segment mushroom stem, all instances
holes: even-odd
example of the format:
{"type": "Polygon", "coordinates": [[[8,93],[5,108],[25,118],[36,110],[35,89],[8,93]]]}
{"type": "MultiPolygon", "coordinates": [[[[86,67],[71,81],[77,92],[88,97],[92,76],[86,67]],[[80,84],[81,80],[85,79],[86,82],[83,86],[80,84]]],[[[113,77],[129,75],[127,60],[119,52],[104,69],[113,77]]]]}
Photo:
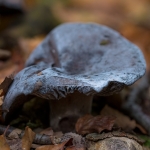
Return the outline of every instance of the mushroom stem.
{"type": "Polygon", "coordinates": [[[53,130],[60,131],[60,130],[64,132],[74,131],[75,129],[75,124],[78,118],[82,116],[91,112],[91,108],[93,96],[88,96],[82,93],[80,93],[76,91],[76,92],[69,94],[64,98],[61,99],[57,101],[55,100],[51,100],[50,103],[50,124],[53,130]]]}

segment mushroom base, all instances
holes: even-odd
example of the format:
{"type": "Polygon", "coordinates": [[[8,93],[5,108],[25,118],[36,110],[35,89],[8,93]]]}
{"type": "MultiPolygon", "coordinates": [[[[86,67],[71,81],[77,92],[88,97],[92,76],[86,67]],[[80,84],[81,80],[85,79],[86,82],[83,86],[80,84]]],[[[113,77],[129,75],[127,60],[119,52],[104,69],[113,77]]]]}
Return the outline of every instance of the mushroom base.
{"type": "Polygon", "coordinates": [[[51,100],[50,103],[50,126],[51,126],[53,130],[57,131],[61,131],[65,132],[74,131],[75,129],[75,124],[78,118],[86,114],[91,113],[91,108],[93,96],[88,96],[82,93],[80,93],[76,91],[76,92],[69,94],[66,97],[56,101],[57,100],[51,100]]]}

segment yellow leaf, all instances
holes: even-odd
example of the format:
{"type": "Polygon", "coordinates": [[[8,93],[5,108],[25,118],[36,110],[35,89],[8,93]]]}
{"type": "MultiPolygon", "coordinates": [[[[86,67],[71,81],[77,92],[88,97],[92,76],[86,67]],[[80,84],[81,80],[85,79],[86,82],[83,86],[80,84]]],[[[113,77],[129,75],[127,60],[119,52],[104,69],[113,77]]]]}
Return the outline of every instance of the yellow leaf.
{"type": "Polygon", "coordinates": [[[6,141],[5,136],[4,135],[0,135],[0,150],[10,150],[10,148],[6,141]]]}
{"type": "Polygon", "coordinates": [[[22,139],[22,149],[25,150],[30,150],[30,148],[35,137],[35,133],[28,127],[25,128],[25,133],[22,139]]]}
{"type": "Polygon", "coordinates": [[[0,96],[3,92],[3,89],[0,89],[0,96]]]}

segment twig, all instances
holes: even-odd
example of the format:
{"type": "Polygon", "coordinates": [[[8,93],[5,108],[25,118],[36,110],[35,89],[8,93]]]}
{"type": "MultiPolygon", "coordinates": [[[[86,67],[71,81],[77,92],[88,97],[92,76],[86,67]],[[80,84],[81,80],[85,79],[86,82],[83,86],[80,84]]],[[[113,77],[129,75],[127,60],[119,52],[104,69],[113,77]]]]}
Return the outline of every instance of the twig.
{"type": "MultiPolygon", "coordinates": [[[[52,141],[50,136],[42,134],[36,134],[35,138],[33,142],[33,143],[43,145],[47,145],[52,144],[52,141]]],[[[7,137],[12,131],[18,129],[11,126],[9,126],[8,130],[7,127],[8,126],[0,125],[0,134],[3,134],[5,131],[5,136],[7,137]]],[[[24,130],[21,130],[21,135],[20,133],[19,138],[23,138],[22,137],[24,134],[24,130]]],[[[20,130],[19,128],[18,130],[20,130]]]]}

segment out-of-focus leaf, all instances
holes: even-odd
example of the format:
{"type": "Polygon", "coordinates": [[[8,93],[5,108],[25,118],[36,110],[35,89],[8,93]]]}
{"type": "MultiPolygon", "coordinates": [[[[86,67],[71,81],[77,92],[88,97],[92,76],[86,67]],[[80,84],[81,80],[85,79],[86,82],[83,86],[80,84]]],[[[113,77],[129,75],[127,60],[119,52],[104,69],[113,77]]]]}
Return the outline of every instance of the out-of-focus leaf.
{"type": "Polygon", "coordinates": [[[63,135],[64,134],[60,131],[56,132],[55,131],[53,135],[58,138],[61,138],[63,135]]]}
{"type": "Polygon", "coordinates": [[[3,91],[3,89],[0,89],[0,95],[2,95],[3,91]]]}
{"type": "Polygon", "coordinates": [[[41,146],[35,149],[38,150],[63,150],[65,145],[68,141],[66,141],[62,143],[57,145],[47,145],[41,146]]]}
{"type": "Polygon", "coordinates": [[[86,115],[82,117],[78,119],[78,120],[75,126],[76,130],[77,133],[83,135],[90,133],[96,132],[99,133],[106,129],[107,130],[111,130],[113,126],[115,121],[115,117],[111,116],[101,116],[101,115],[93,117],[92,115],[86,115]]]}
{"type": "Polygon", "coordinates": [[[36,144],[32,144],[31,148],[35,149],[41,146],[41,145],[36,144]]]}
{"type": "Polygon", "coordinates": [[[12,139],[16,139],[19,138],[20,133],[21,135],[22,130],[18,129],[15,129],[7,136],[12,139]]]}
{"type": "Polygon", "coordinates": [[[21,139],[19,138],[15,139],[12,139],[8,140],[7,138],[7,142],[10,147],[11,150],[22,150],[22,146],[21,139]]]}
{"type": "Polygon", "coordinates": [[[13,81],[14,80],[10,77],[6,77],[2,83],[1,82],[0,87],[1,93],[0,91],[0,96],[4,96],[7,92],[9,87],[13,81]]]}
{"type": "Polygon", "coordinates": [[[40,134],[43,134],[51,136],[54,134],[52,128],[50,127],[40,132],[40,134]]]}
{"type": "Polygon", "coordinates": [[[2,135],[0,137],[0,150],[10,150],[10,148],[6,141],[5,137],[6,136],[2,135]]]}
{"type": "Polygon", "coordinates": [[[112,108],[107,105],[102,109],[103,110],[99,113],[102,115],[109,115],[114,114],[112,115],[116,117],[115,125],[118,127],[122,127],[120,128],[123,129],[125,131],[129,131],[129,132],[135,129],[136,128],[137,128],[144,134],[148,133],[144,130],[144,129],[143,127],[136,123],[136,121],[132,119],[132,120],[127,116],[117,110],[116,110],[112,108]]]}
{"type": "Polygon", "coordinates": [[[30,150],[30,148],[35,137],[35,133],[28,127],[25,128],[25,133],[22,139],[22,149],[25,150],[30,150]]]}
{"type": "Polygon", "coordinates": [[[1,49],[0,50],[0,60],[9,59],[11,56],[11,52],[7,50],[1,49]]]}

